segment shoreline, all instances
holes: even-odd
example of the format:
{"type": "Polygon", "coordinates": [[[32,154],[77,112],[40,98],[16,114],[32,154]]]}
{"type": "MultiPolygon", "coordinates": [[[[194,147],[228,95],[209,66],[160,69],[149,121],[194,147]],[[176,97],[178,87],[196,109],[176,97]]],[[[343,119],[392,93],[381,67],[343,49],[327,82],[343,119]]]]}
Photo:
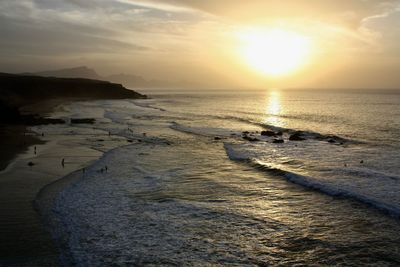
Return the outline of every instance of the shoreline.
{"type": "MultiPolygon", "coordinates": [[[[34,125],[20,123],[18,124],[0,124],[0,147],[4,148],[0,156],[0,172],[5,170],[18,156],[27,152],[29,148],[35,145],[40,145],[46,143],[40,137],[38,133],[33,132],[30,128],[34,125]]],[[[74,101],[73,99],[64,98],[60,99],[54,99],[41,101],[37,103],[21,107],[20,110],[22,114],[29,115],[37,115],[43,118],[49,116],[60,107],[74,101]]]]}
{"type": "Polygon", "coordinates": [[[54,213],[54,206],[58,198],[62,192],[85,178],[85,174],[83,174],[82,169],[89,169],[105,156],[108,153],[112,152],[113,150],[132,145],[132,143],[128,143],[128,144],[117,146],[101,153],[97,158],[85,163],[83,167],[65,175],[44,186],[37,194],[34,200],[34,208],[40,216],[41,220],[46,231],[51,234],[53,243],[57,249],[58,253],[58,259],[62,266],[72,266],[76,265],[68,249],[69,244],[68,243],[70,237],[63,226],[63,222],[54,213]]]}
{"type": "Polygon", "coordinates": [[[68,240],[65,232],[62,236],[62,231],[60,232],[53,230],[55,229],[59,229],[61,222],[56,220],[58,219],[51,215],[53,207],[56,202],[57,198],[61,192],[78,181],[82,178],[81,170],[77,170],[60,178],[44,186],[37,194],[34,200],[33,204],[35,209],[39,215],[42,222],[43,226],[46,230],[51,236],[53,244],[57,250],[58,265],[62,266],[61,262],[63,262],[61,258],[61,250],[68,247],[68,240]]]}
{"type": "Polygon", "coordinates": [[[35,133],[33,133],[29,130],[27,126],[23,125],[2,125],[0,128],[0,145],[3,149],[0,155],[0,172],[5,170],[15,160],[17,156],[24,153],[30,149],[28,148],[37,145],[43,144],[43,141],[38,138],[35,133]]]}
{"type": "MultiPolygon", "coordinates": [[[[50,209],[53,204],[51,200],[69,184],[64,178],[76,172],[98,160],[105,152],[128,143],[124,137],[109,136],[107,132],[91,130],[90,134],[86,133],[79,134],[79,131],[90,130],[66,123],[56,127],[62,131],[51,133],[51,126],[46,125],[30,126],[23,127],[37,134],[32,136],[41,142],[26,143],[26,148],[21,152],[15,151],[15,158],[4,164],[8,166],[0,171],[0,211],[3,217],[0,221],[0,265],[13,266],[59,266],[59,252],[43,217],[44,209],[39,206],[45,203],[50,209]],[[55,189],[54,184],[58,185],[57,190],[50,193],[49,188],[55,189]],[[96,140],[101,137],[104,141],[99,145],[96,140]],[[60,163],[65,157],[65,167],[60,163]],[[33,162],[34,166],[28,166],[28,162],[33,162]],[[41,136],[40,131],[44,131],[45,135],[41,136]],[[70,131],[78,132],[71,135],[70,131]],[[38,152],[33,151],[35,146],[38,152]]],[[[45,110],[47,115],[54,114],[60,111],[62,107],[71,103],[70,101],[57,101],[52,104],[50,109],[41,110],[41,116],[45,110]]]]}

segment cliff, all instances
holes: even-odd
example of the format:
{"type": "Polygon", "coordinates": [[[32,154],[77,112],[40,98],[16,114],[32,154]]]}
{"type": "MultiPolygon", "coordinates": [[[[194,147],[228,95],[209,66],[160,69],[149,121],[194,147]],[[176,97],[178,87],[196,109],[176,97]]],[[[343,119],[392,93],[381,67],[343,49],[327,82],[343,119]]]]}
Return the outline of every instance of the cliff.
{"type": "Polygon", "coordinates": [[[134,99],[141,98],[146,98],[146,96],[125,88],[121,85],[105,81],[77,78],[64,78],[46,77],[19,75],[0,73],[0,100],[14,106],[19,106],[53,98],[78,98],[101,99],[117,99],[130,98],[134,99]]]}
{"type": "Polygon", "coordinates": [[[125,88],[122,85],[105,81],[77,78],[64,78],[46,77],[19,75],[0,73],[0,123],[18,122],[19,114],[18,109],[23,106],[37,103],[43,101],[53,99],[63,99],[63,98],[80,100],[85,99],[123,99],[127,98],[132,99],[146,98],[146,96],[125,88]]]}

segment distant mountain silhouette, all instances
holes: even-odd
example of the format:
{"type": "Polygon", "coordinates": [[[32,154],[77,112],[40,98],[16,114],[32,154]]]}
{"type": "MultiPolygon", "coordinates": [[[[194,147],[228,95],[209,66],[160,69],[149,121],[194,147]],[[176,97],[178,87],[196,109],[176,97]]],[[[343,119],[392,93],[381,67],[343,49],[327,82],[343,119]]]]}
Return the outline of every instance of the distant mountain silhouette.
{"type": "Polygon", "coordinates": [[[153,79],[149,80],[144,79],[142,76],[127,74],[122,73],[120,74],[116,74],[104,77],[105,79],[113,82],[120,83],[128,87],[133,88],[152,88],[163,89],[174,88],[172,89],[181,88],[186,88],[201,87],[201,85],[187,81],[183,80],[176,81],[166,80],[153,79]]]}
{"type": "Polygon", "coordinates": [[[109,81],[122,84],[127,87],[132,88],[182,88],[201,87],[201,85],[182,80],[180,81],[161,80],[155,79],[147,80],[141,76],[132,74],[127,74],[123,73],[106,76],[101,76],[93,69],[83,66],[79,67],[69,68],[64,69],[44,71],[31,73],[24,73],[20,75],[29,75],[46,77],[69,78],[81,78],[99,80],[109,81]]]}
{"type": "Polygon", "coordinates": [[[105,79],[110,81],[120,83],[126,85],[124,86],[133,87],[142,87],[146,88],[150,86],[149,81],[145,80],[142,76],[135,75],[131,75],[122,73],[120,74],[116,74],[105,77],[105,79]]]}
{"type": "Polygon", "coordinates": [[[99,76],[94,69],[91,69],[85,66],[80,66],[78,67],[70,68],[55,70],[44,71],[32,73],[23,73],[26,75],[31,75],[47,77],[69,78],[82,78],[98,80],[102,80],[105,78],[100,76],[99,76]]]}

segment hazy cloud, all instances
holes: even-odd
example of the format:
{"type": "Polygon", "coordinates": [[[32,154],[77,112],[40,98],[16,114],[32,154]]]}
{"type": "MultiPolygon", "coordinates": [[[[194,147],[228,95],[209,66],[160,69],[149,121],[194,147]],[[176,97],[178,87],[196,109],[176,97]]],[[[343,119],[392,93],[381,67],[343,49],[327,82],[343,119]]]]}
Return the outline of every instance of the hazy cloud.
{"type": "Polygon", "coordinates": [[[285,1],[275,0],[255,0],[243,2],[242,0],[167,0],[160,1],[151,0],[123,0],[135,3],[150,4],[155,7],[170,6],[201,10],[202,11],[220,16],[225,16],[238,19],[248,19],[253,20],[273,18],[294,17],[296,18],[301,17],[326,18],[332,15],[348,14],[350,13],[354,14],[346,19],[350,20],[360,20],[366,16],[373,13],[399,4],[398,0],[385,1],[373,0],[289,0],[285,1]]]}
{"type": "Polygon", "coordinates": [[[63,62],[79,62],[79,64],[102,64],[94,66],[104,72],[123,71],[126,67],[147,76],[172,76],[177,79],[200,78],[214,72],[224,77],[235,76],[243,76],[243,80],[252,78],[245,78],[240,67],[234,70],[232,55],[235,48],[234,33],[242,28],[255,26],[268,27],[282,27],[297,31],[313,39],[318,46],[317,52],[322,54],[321,59],[333,58],[337,61],[344,60],[353,64],[353,70],[357,69],[357,64],[363,64],[364,69],[370,64],[390,66],[391,70],[398,68],[399,63],[392,59],[399,57],[400,45],[399,27],[400,23],[400,0],[286,0],[254,0],[250,1],[236,0],[17,0],[2,0],[0,6],[0,67],[3,72],[12,67],[21,71],[30,71],[24,68],[35,66],[32,62],[40,60],[45,69],[64,67],[63,62]],[[89,62],[80,62],[83,58],[89,62]]]}

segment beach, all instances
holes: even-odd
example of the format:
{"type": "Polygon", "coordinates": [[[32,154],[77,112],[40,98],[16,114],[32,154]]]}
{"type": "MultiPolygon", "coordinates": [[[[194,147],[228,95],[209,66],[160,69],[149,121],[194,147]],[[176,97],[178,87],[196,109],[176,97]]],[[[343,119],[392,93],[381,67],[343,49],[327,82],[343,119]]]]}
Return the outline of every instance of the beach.
{"type": "MultiPolygon", "coordinates": [[[[7,148],[7,157],[3,156],[2,160],[3,166],[9,166],[0,172],[0,208],[2,216],[0,225],[1,263],[6,266],[58,266],[58,252],[48,231],[43,225],[44,220],[37,214],[44,211],[37,210],[38,206],[35,199],[40,190],[47,185],[76,170],[80,170],[96,160],[107,150],[126,143],[125,139],[109,136],[107,132],[91,130],[81,134],[72,125],[58,125],[56,126],[35,126],[31,127],[17,126],[11,126],[7,128],[9,134],[1,140],[8,141],[2,146],[7,148]],[[29,162],[33,162],[34,166],[28,166],[29,162]],[[49,132],[46,127],[54,128],[49,132]],[[101,138],[105,140],[100,142],[96,140],[101,138]],[[63,167],[62,159],[66,159],[63,167]]],[[[62,113],[62,102],[69,102],[57,100],[50,103],[42,103],[35,106],[27,107],[26,110],[44,115],[49,115],[53,112],[62,113]]],[[[43,207],[52,207],[48,197],[46,201],[42,201],[43,207]]],[[[53,194],[47,189],[48,195],[53,194]]]]}
{"type": "MultiPolygon", "coordinates": [[[[0,222],[0,265],[11,266],[54,266],[58,264],[58,252],[47,229],[43,226],[44,216],[40,217],[37,211],[45,213],[35,201],[36,196],[43,187],[59,179],[69,173],[83,168],[101,156],[103,152],[127,142],[124,138],[111,135],[110,132],[94,128],[95,119],[79,113],[65,112],[64,107],[78,101],[101,99],[147,98],[145,96],[114,83],[92,79],[45,77],[30,74],[24,75],[0,73],[0,89],[1,93],[0,106],[0,144],[3,150],[0,159],[0,211],[2,215],[0,222]],[[80,123],[90,127],[85,128],[79,127],[80,123]]],[[[47,205],[52,206],[47,200],[45,204],[42,200],[43,208],[47,205]]]]}
{"type": "MultiPolygon", "coordinates": [[[[37,146],[37,156],[31,148],[17,158],[5,171],[15,187],[8,191],[23,195],[25,206],[17,211],[29,210],[33,198],[38,213],[29,213],[32,220],[14,231],[25,234],[21,242],[12,238],[9,262],[14,262],[29,251],[45,263],[59,263],[63,266],[105,266],[114,264],[125,266],[244,266],[331,265],[360,266],[395,265],[400,263],[398,232],[400,228],[397,197],[398,177],[396,131],[380,129],[387,123],[362,117],[366,103],[378,110],[389,108],[398,99],[389,94],[344,94],[348,98],[362,99],[359,106],[331,100],[330,95],[305,91],[293,96],[284,92],[266,92],[232,93],[210,92],[202,94],[159,93],[146,100],[104,100],[71,102],[51,112],[52,118],[92,118],[95,122],[87,123],[34,126],[29,129],[38,135],[43,144],[37,146]],[[340,113],[346,114],[351,107],[357,120],[346,119],[346,126],[341,121],[340,113]],[[314,113],[303,113],[297,106],[314,102],[314,113]],[[39,239],[26,243],[31,236],[39,239]],[[26,166],[30,160],[36,165],[26,166]],[[31,189],[30,197],[25,191],[31,189]]],[[[18,227],[17,217],[10,214],[8,223],[18,227]]],[[[6,201],[18,200],[9,194],[6,201]]]]}

